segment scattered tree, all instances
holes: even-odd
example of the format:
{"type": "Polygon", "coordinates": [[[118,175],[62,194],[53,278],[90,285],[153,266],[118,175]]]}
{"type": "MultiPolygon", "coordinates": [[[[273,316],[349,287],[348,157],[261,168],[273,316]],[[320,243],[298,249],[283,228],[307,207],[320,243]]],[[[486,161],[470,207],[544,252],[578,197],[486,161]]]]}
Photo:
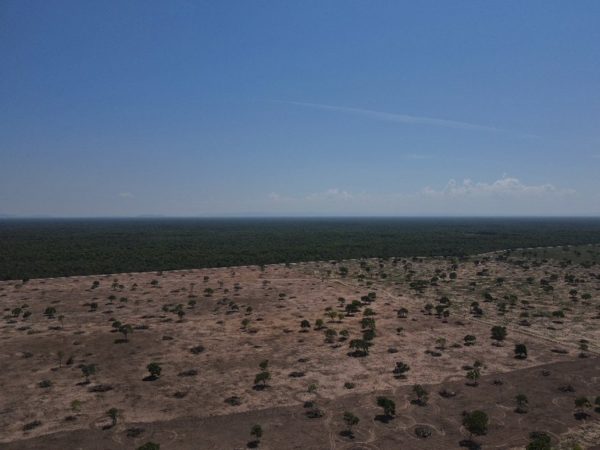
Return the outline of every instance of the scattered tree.
{"type": "Polygon", "coordinates": [[[467,430],[470,434],[470,440],[472,440],[473,435],[479,436],[484,435],[487,433],[489,423],[489,419],[486,413],[480,410],[476,410],[471,412],[465,412],[463,418],[463,425],[467,430]]]}
{"type": "Polygon", "coordinates": [[[133,331],[133,327],[129,324],[124,324],[126,325],[122,325],[118,328],[119,332],[123,334],[124,336],[125,341],[128,342],[128,335],[132,333],[133,331]]]}
{"type": "Polygon", "coordinates": [[[491,335],[492,339],[493,339],[499,343],[505,339],[507,335],[507,332],[506,327],[500,326],[493,326],[491,330],[491,335]]]}
{"type": "Polygon", "coordinates": [[[428,393],[424,388],[422,385],[417,384],[413,386],[413,391],[417,397],[416,403],[420,405],[421,406],[425,406],[427,405],[428,397],[428,393]]]}
{"type": "Polygon", "coordinates": [[[515,346],[514,353],[516,358],[521,359],[526,359],[528,355],[527,350],[527,348],[525,344],[516,344],[515,346]]]}
{"type": "Polygon", "coordinates": [[[110,408],[107,412],[107,414],[111,420],[111,426],[113,426],[113,427],[117,424],[117,420],[119,415],[119,411],[115,408],[110,408]]]}
{"type": "Polygon", "coordinates": [[[263,430],[261,426],[257,424],[256,424],[251,427],[250,434],[255,440],[253,443],[254,445],[252,446],[258,446],[263,435],[263,430]]]}
{"type": "Polygon", "coordinates": [[[83,375],[85,378],[85,382],[87,385],[90,381],[89,378],[90,376],[95,374],[97,369],[95,364],[86,364],[88,365],[84,365],[80,366],[80,370],[81,370],[83,375]]]}
{"type": "Polygon", "coordinates": [[[379,407],[383,408],[384,416],[387,418],[391,418],[395,416],[395,402],[392,400],[386,397],[380,396],[381,397],[377,397],[376,403],[379,407]]]}
{"type": "Polygon", "coordinates": [[[350,437],[351,436],[353,435],[352,428],[359,423],[359,419],[357,416],[350,412],[347,411],[343,413],[343,419],[347,427],[347,433],[350,437]]]}
{"type": "Polygon", "coordinates": [[[522,414],[527,412],[528,403],[528,399],[526,395],[522,394],[518,394],[515,398],[516,402],[516,412],[522,414]]]}
{"type": "Polygon", "coordinates": [[[155,379],[159,378],[162,371],[161,365],[155,362],[151,362],[153,363],[148,364],[146,368],[150,374],[150,379],[155,379]]]}

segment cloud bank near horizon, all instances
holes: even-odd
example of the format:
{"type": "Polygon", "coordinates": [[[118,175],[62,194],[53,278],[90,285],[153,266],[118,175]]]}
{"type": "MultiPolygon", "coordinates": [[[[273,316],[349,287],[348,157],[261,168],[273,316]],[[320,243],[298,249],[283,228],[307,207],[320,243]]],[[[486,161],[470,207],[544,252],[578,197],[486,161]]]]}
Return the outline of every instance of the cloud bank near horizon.
{"type": "Polygon", "coordinates": [[[576,190],[557,187],[549,183],[537,185],[527,184],[514,177],[504,176],[492,182],[476,182],[470,179],[465,179],[459,182],[453,179],[449,180],[442,188],[425,187],[418,192],[408,193],[389,193],[377,194],[365,192],[355,192],[335,187],[301,196],[288,196],[273,192],[267,195],[267,199],[271,209],[282,212],[312,211],[327,214],[351,214],[358,211],[379,215],[385,214],[394,215],[558,215],[559,211],[567,210],[577,215],[578,197],[576,190]]]}

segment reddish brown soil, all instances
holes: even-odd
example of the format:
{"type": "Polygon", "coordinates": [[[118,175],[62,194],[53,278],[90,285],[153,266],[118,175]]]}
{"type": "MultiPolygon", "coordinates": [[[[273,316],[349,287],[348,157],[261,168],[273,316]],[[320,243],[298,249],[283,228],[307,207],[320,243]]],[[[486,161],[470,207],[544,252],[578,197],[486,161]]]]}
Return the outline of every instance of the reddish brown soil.
{"type": "Polygon", "coordinates": [[[576,266],[565,268],[551,261],[529,270],[484,256],[481,263],[460,262],[456,280],[441,279],[420,293],[411,288],[405,273],[414,270],[413,279],[429,279],[437,273],[450,271],[450,261],[436,258],[398,262],[368,260],[369,265],[380,269],[364,272],[356,261],[345,262],[350,274],[342,279],[337,275],[338,265],[322,263],[267,267],[263,272],[255,267],[51,279],[0,283],[0,298],[6,314],[0,333],[0,387],[0,447],[8,449],[133,449],[147,441],[158,442],[163,449],[243,449],[250,440],[250,426],[258,422],[264,431],[260,449],[426,449],[456,448],[469,434],[461,427],[462,411],[480,409],[490,416],[490,432],[477,439],[485,448],[523,448],[531,431],[546,431],[558,442],[568,435],[590,449],[599,433],[600,414],[590,409],[587,421],[575,420],[574,398],[584,395],[593,401],[600,393],[599,322],[596,318],[600,283],[587,268],[576,266]],[[376,313],[377,335],[368,357],[349,357],[348,340],[361,337],[360,314],[333,320],[325,316],[326,308],[341,312],[338,297],[353,301],[373,291],[377,299],[368,306],[376,313]],[[425,313],[423,306],[445,295],[451,299],[451,313],[447,320],[425,313]],[[374,402],[379,394],[395,400],[397,416],[386,424],[374,418],[382,413],[374,402]],[[324,319],[324,328],[349,331],[349,339],[325,343],[323,330],[314,330],[315,319],[324,319]],[[478,360],[484,365],[478,387],[466,387],[464,367],[478,360]],[[260,360],[269,359],[270,382],[264,390],[252,388],[260,360]],[[569,299],[570,285],[562,279],[567,272],[578,276],[577,290],[594,294],[589,300],[569,299]],[[349,410],[360,418],[352,439],[343,435],[342,413],[349,410]],[[427,407],[411,404],[413,384],[423,384],[431,396],[427,407]],[[500,347],[492,344],[490,328],[498,323],[508,327],[508,337],[500,347]],[[112,327],[110,318],[135,326],[127,342],[112,327]],[[559,275],[552,292],[540,291],[536,281],[554,272],[559,275]],[[519,301],[503,313],[495,307],[503,295],[518,294],[519,301]],[[530,404],[526,414],[515,413],[515,397],[519,392],[527,395],[530,404]],[[150,361],[162,364],[161,377],[153,381],[144,381],[150,361]],[[302,403],[313,400],[325,415],[309,420],[302,403]],[[404,379],[396,379],[391,371],[399,360],[411,366],[404,379]],[[80,364],[97,364],[97,371],[85,385],[80,364]],[[527,344],[528,359],[514,359],[514,344],[527,344]],[[415,437],[414,428],[420,425],[428,425],[433,433],[426,439],[415,437]],[[26,303],[32,315],[12,318],[11,310],[26,303]],[[476,318],[468,311],[473,300],[479,301],[486,313],[476,318]],[[111,427],[106,411],[113,407],[119,410],[117,425],[111,427]],[[184,319],[162,307],[183,304],[184,319]],[[579,339],[589,340],[586,358],[579,358],[579,339]],[[463,346],[463,337],[469,333],[478,337],[475,346],[463,346]],[[529,326],[517,326],[522,311],[530,311],[529,326]],[[457,392],[456,397],[442,398],[438,393],[443,387],[457,392]],[[543,312],[564,309],[565,317],[558,319],[543,312]],[[396,312],[401,306],[410,310],[407,319],[398,318],[396,312]],[[57,308],[54,319],[42,314],[49,305],[57,308]],[[310,320],[311,330],[301,333],[300,320],[310,320]],[[495,300],[484,303],[481,292],[490,291],[495,300]],[[224,401],[234,395],[241,403],[233,407],[224,401]],[[575,392],[561,392],[558,388],[570,384],[575,392]],[[200,345],[204,348],[196,355],[189,350],[200,345]],[[39,424],[27,431],[23,428],[36,420],[39,424]],[[534,285],[523,280],[530,275],[536,278],[534,285]],[[198,371],[195,376],[182,376],[188,370],[198,371]],[[352,390],[343,386],[346,381],[356,384],[352,390]],[[485,266],[491,274],[476,275],[485,266]],[[90,308],[90,302],[98,303],[97,311],[90,308]],[[308,392],[311,384],[318,386],[315,392],[308,392]],[[439,337],[447,342],[440,350],[439,337]],[[232,300],[240,309],[232,312],[232,300]],[[38,386],[47,379],[50,387],[38,386]],[[95,393],[99,386],[110,390],[95,393]],[[243,318],[251,321],[243,328],[243,318]]]}

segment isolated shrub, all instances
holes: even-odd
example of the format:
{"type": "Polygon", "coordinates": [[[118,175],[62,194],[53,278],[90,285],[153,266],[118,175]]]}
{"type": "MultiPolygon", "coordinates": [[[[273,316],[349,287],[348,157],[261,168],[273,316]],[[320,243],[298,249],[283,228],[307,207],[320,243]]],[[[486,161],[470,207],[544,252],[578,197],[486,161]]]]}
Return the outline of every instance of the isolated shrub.
{"type": "Polygon", "coordinates": [[[410,370],[410,366],[409,365],[402,362],[396,362],[396,365],[393,371],[394,375],[398,377],[399,377],[403,376],[406,372],[410,370]]]}
{"type": "Polygon", "coordinates": [[[369,351],[369,344],[367,341],[360,339],[352,339],[349,344],[350,348],[354,350],[354,355],[357,356],[364,356],[368,355],[369,351]]]}
{"type": "Polygon", "coordinates": [[[152,362],[146,366],[147,369],[150,374],[150,377],[154,379],[158,378],[161,374],[162,370],[161,365],[155,362],[152,362]]]}
{"type": "Polygon", "coordinates": [[[137,450],[160,450],[160,444],[159,444],[152,442],[148,442],[144,444],[136,449],[137,450]]]}
{"type": "Polygon", "coordinates": [[[97,370],[97,368],[95,364],[86,364],[88,365],[84,365],[80,366],[80,370],[81,370],[83,375],[85,378],[85,382],[89,384],[89,378],[90,376],[95,374],[97,370]]]}
{"type": "Polygon", "coordinates": [[[108,417],[112,420],[111,421],[113,427],[117,424],[117,420],[119,415],[119,411],[115,408],[110,408],[107,412],[108,417]]]}
{"type": "Polygon", "coordinates": [[[507,332],[506,327],[500,326],[493,326],[491,330],[491,338],[499,342],[503,341],[506,337],[507,336],[507,332]]]}
{"type": "Polygon", "coordinates": [[[256,375],[254,380],[254,384],[257,385],[261,382],[263,386],[266,386],[267,381],[270,380],[271,376],[269,372],[267,371],[264,371],[260,372],[256,375]]]}
{"type": "Polygon", "coordinates": [[[464,338],[464,345],[467,346],[471,346],[475,344],[476,340],[476,336],[472,335],[466,335],[464,338]]]}
{"type": "Polygon", "coordinates": [[[479,436],[484,435],[487,433],[489,423],[489,419],[486,413],[479,410],[474,411],[465,413],[463,419],[463,426],[468,430],[471,435],[475,435],[479,436]]]}
{"type": "Polygon", "coordinates": [[[523,394],[518,394],[515,398],[517,406],[515,411],[519,413],[523,413],[527,412],[528,400],[527,396],[523,394]]]}
{"type": "Polygon", "coordinates": [[[343,414],[343,420],[347,426],[347,430],[349,434],[352,434],[352,428],[359,423],[359,418],[351,412],[347,411],[346,410],[343,414]]]}
{"type": "Polygon", "coordinates": [[[551,439],[549,435],[545,433],[539,432],[532,432],[529,437],[530,441],[526,447],[526,450],[551,450],[551,439]]]}
{"type": "Polygon", "coordinates": [[[128,335],[132,333],[133,332],[133,328],[130,324],[127,324],[123,325],[118,328],[119,332],[123,334],[126,341],[128,341],[128,335]]]}
{"type": "Polygon", "coordinates": [[[250,432],[251,436],[255,438],[257,442],[259,442],[263,435],[263,431],[262,427],[258,424],[256,424],[252,426],[250,432]]]}
{"type": "Polygon", "coordinates": [[[515,357],[516,357],[520,359],[526,359],[528,355],[527,348],[525,344],[516,344],[514,350],[515,357]]]}
{"type": "Polygon", "coordinates": [[[413,391],[417,397],[417,398],[416,402],[420,405],[422,406],[426,406],[428,399],[428,392],[424,389],[422,385],[417,384],[413,386],[413,391]]]}
{"type": "Polygon", "coordinates": [[[385,416],[388,417],[394,417],[395,415],[395,402],[392,400],[386,397],[380,396],[381,397],[377,397],[376,402],[377,406],[381,407],[383,410],[385,416]]]}

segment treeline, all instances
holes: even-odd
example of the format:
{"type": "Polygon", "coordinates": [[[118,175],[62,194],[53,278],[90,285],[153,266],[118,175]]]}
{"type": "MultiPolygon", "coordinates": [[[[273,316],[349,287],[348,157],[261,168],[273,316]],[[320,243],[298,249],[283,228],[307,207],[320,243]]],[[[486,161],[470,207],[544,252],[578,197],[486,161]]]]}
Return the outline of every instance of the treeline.
{"type": "Polygon", "coordinates": [[[371,257],[452,255],[457,256],[510,248],[600,243],[600,219],[127,219],[19,220],[0,220],[0,279],[13,279],[225,266],[371,257]]]}

